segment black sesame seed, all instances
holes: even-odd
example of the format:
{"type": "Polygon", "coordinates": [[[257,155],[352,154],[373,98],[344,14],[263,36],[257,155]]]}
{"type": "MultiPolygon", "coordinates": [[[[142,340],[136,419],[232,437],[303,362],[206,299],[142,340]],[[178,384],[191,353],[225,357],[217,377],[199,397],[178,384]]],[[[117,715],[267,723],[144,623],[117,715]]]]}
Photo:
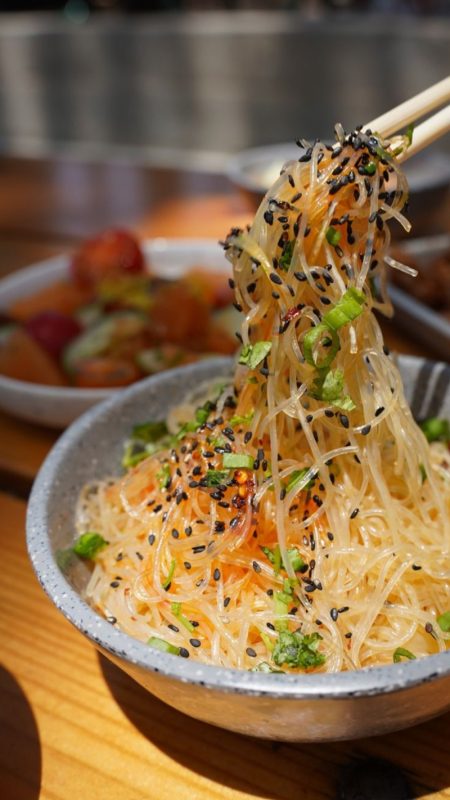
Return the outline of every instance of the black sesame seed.
{"type": "Polygon", "coordinates": [[[422,569],[422,567],[420,565],[414,564],[413,563],[412,568],[414,571],[418,571],[422,569]]]}
{"type": "Polygon", "coordinates": [[[230,528],[234,529],[239,523],[240,521],[240,517],[238,516],[236,516],[232,518],[230,522],[230,528]]]}
{"type": "Polygon", "coordinates": [[[274,218],[273,217],[273,212],[269,210],[266,210],[264,214],[264,218],[267,223],[267,224],[272,225],[273,223],[274,218]]]}
{"type": "Polygon", "coordinates": [[[340,608],[339,607],[338,612],[340,614],[345,613],[349,610],[349,606],[344,606],[340,608]]]}
{"type": "Polygon", "coordinates": [[[433,625],[429,622],[427,622],[425,626],[425,631],[428,633],[433,635],[434,633],[433,625]]]}
{"type": "Polygon", "coordinates": [[[348,632],[345,634],[345,638],[349,639],[352,638],[352,632],[348,632]]]}
{"type": "Polygon", "coordinates": [[[276,273],[272,272],[269,277],[272,282],[278,285],[282,285],[282,281],[281,279],[276,273]]]}
{"type": "Polygon", "coordinates": [[[230,507],[230,504],[226,501],[221,500],[218,502],[218,506],[219,506],[226,509],[230,507]]]}
{"type": "Polygon", "coordinates": [[[273,631],[277,630],[276,629],[274,625],[272,623],[268,622],[267,624],[266,622],[266,627],[273,631]]]}
{"type": "Polygon", "coordinates": [[[177,529],[173,528],[171,533],[172,533],[173,538],[178,539],[179,537],[179,531],[177,529]]]}
{"type": "Polygon", "coordinates": [[[110,585],[111,588],[118,588],[120,584],[120,582],[119,580],[115,580],[111,582],[110,585]]]}
{"type": "Polygon", "coordinates": [[[175,625],[171,623],[169,623],[168,626],[168,628],[172,630],[173,632],[177,633],[179,632],[179,628],[175,625]]]}
{"type": "Polygon", "coordinates": [[[359,508],[356,508],[351,512],[350,517],[351,520],[355,518],[358,514],[359,512],[359,508]]]}
{"type": "Polygon", "coordinates": [[[192,548],[193,553],[197,554],[201,553],[205,551],[206,547],[205,545],[197,545],[192,548]]]}
{"type": "Polygon", "coordinates": [[[334,539],[334,535],[331,531],[327,532],[327,536],[330,541],[333,541],[334,539]]]}
{"type": "Polygon", "coordinates": [[[193,647],[197,648],[201,646],[201,642],[200,640],[195,638],[192,638],[188,640],[193,647]]]}
{"type": "Polygon", "coordinates": [[[184,561],[184,566],[187,570],[191,569],[191,565],[192,566],[190,562],[186,561],[184,561]]]}
{"type": "Polygon", "coordinates": [[[272,597],[274,593],[273,589],[268,589],[266,592],[266,594],[270,597],[272,597]]]}
{"type": "Polygon", "coordinates": [[[330,611],[330,616],[333,621],[336,622],[338,618],[338,612],[337,608],[332,608],[330,611]]]}
{"type": "Polygon", "coordinates": [[[154,544],[155,540],[155,536],[154,534],[150,534],[148,538],[148,541],[151,547],[154,544]]]}
{"type": "Polygon", "coordinates": [[[253,648],[249,647],[247,649],[246,647],[246,652],[249,657],[256,657],[256,652],[253,648]]]}
{"type": "Polygon", "coordinates": [[[183,647],[180,647],[179,651],[179,655],[184,658],[189,658],[189,653],[187,649],[183,647]]]}
{"type": "Polygon", "coordinates": [[[377,408],[375,412],[375,417],[377,417],[385,410],[384,406],[381,406],[377,408]]]}
{"type": "Polygon", "coordinates": [[[368,435],[371,429],[371,425],[369,424],[363,427],[360,432],[361,432],[362,435],[368,435]]]}
{"type": "Polygon", "coordinates": [[[231,600],[231,599],[229,596],[224,599],[224,603],[223,604],[225,609],[228,606],[231,600]]]}
{"type": "Polygon", "coordinates": [[[260,573],[261,571],[261,567],[257,561],[253,561],[252,564],[253,569],[256,573],[260,573]]]}
{"type": "Polygon", "coordinates": [[[218,520],[215,523],[214,529],[216,533],[220,533],[224,532],[225,528],[225,522],[218,520]]]}
{"type": "Polygon", "coordinates": [[[220,571],[221,570],[217,568],[214,570],[213,577],[215,581],[217,581],[219,580],[221,575],[220,571]]]}

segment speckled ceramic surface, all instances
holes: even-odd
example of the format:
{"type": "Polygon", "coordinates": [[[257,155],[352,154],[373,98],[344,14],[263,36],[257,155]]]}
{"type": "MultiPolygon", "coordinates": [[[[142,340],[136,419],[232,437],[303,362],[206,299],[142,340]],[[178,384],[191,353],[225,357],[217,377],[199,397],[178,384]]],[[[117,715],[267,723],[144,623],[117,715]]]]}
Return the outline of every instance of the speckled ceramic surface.
{"type": "MultiPolygon", "coordinates": [[[[25,420],[60,429],[66,426],[95,404],[115,394],[121,390],[104,388],[91,389],[68,387],[45,386],[13,379],[0,375],[0,409],[25,420]]],[[[147,261],[155,274],[171,279],[177,279],[193,266],[203,265],[213,272],[229,272],[230,267],[218,242],[212,239],[169,239],[158,238],[143,242],[143,250],[147,261]]],[[[61,255],[18,271],[0,280],[0,310],[6,311],[15,300],[30,295],[58,280],[65,279],[69,272],[70,256],[61,255]]]]}
{"type": "MultiPolygon", "coordinates": [[[[87,577],[81,564],[68,578],[62,574],[55,561],[56,551],[69,545],[73,537],[72,521],[75,502],[80,488],[86,481],[118,470],[123,441],[134,423],[150,418],[164,418],[168,407],[177,403],[201,382],[223,375],[231,368],[228,359],[213,359],[178,370],[173,370],[139,383],[86,413],[60,439],[48,457],[35,482],[28,509],[27,526],[28,549],[35,570],[44,589],[61,612],[108,657],[161,699],[185,713],[213,724],[255,736],[296,741],[318,741],[355,738],[403,728],[450,709],[450,652],[407,663],[331,675],[285,675],[254,673],[206,666],[157,651],[119,631],[94,612],[80,597],[79,593],[87,577]]],[[[438,413],[450,418],[450,367],[409,357],[399,359],[407,394],[416,418],[438,413]]]]}

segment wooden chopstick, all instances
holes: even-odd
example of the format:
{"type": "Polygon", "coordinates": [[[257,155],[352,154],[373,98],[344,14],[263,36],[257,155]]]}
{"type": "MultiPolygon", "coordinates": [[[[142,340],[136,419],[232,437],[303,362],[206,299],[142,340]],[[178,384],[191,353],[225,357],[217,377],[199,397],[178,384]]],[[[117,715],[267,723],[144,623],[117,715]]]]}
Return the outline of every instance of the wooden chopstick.
{"type": "Polygon", "coordinates": [[[399,161],[404,162],[412,156],[426,147],[434,141],[450,131],[450,105],[448,105],[414,129],[413,136],[411,144],[400,153],[397,157],[399,161]]]}
{"type": "MultiPolygon", "coordinates": [[[[388,137],[400,129],[419,119],[436,108],[450,101],[450,76],[449,76],[420,93],[371,121],[364,127],[382,136],[388,137]]],[[[438,133],[434,138],[442,134],[438,133]]]]}

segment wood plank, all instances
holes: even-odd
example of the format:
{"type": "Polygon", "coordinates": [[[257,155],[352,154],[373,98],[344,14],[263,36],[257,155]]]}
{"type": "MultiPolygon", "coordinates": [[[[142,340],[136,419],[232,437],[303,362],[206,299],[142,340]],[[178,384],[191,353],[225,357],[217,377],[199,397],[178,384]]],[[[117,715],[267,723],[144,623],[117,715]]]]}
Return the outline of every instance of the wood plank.
{"type": "Polygon", "coordinates": [[[0,493],[0,542],[5,580],[0,581],[0,630],[3,665],[0,670],[0,796],[6,800],[65,800],[73,796],[103,800],[248,800],[335,800],[336,782],[343,766],[355,760],[370,757],[385,758],[405,771],[419,795],[430,800],[450,799],[450,764],[448,743],[450,736],[450,714],[404,732],[357,742],[315,745],[278,744],[247,738],[194,721],[161,703],[104,658],[57,612],[39,586],[26,557],[24,535],[25,503],[0,493]]]}

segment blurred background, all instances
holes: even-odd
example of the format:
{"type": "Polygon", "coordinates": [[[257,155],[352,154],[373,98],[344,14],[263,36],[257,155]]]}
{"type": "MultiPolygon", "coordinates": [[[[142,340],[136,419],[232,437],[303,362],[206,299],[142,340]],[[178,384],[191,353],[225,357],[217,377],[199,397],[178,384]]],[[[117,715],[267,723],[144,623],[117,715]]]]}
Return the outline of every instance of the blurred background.
{"type": "Polygon", "coordinates": [[[225,170],[229,154],[254,146],[293,141],[297,136],[330,138],[336,120],[352,128],[447,75],[450,61],[450,0],[200,0],[68,0],[64,2],[0,2],[0,138],[0,153],[27,155],[69,154],[81,157],[126,158],[154,164],[214,170],[225,170]]]}

